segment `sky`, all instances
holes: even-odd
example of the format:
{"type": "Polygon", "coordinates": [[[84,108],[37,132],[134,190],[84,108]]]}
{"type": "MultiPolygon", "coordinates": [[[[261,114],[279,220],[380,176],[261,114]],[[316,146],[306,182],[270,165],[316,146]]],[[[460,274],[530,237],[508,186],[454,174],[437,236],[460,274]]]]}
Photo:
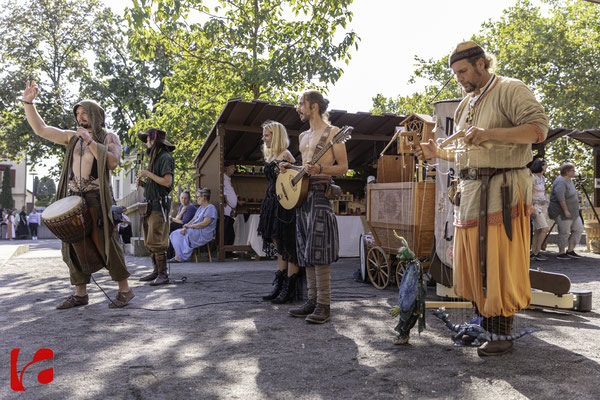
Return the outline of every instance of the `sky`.
{"type": "MultiPolygon", "coordinates": [[[[350,8],[353,13],[353,19],[348,28],[356,33],[360,38],[358,50],[352,50],[352,59],[349,65],[343,65],[344,73],[335,85],[330,88],[327,96],[332,109],[345,110],[350,112],[369,111],[372,106],[372,98],[380,93],[387,97],[406,96],[423,89],[426,82],[419,82],[411,86],[408,81],[415,68],[414,58],[415,54],[422,58],[439,58],[450,53],[457,43],[467,40],[479,31],[482,24],[490,19],[496,20],[500,18],[503,10],[515,4],[517,0],[496,0],[492,1],[478,0],[419,0],[415,1],[401,0],[355,0],[350,8]]],[[[125,8],[132,5],[132,0],[104,0],[104,4],[122,15],[125,8]]]]}
{"type": "MultiPolygon", "coordinates": [[[[476,0],[422,0],[418,1],[396,0],[354,0],[351,9],[354,15],[348,29],[355,31],[360,38],[358,50],[352,50],[352,59],[349,65],[343,65],[344,73],[327,94],[331,109],[344,110],[351,112],[368,111],[372,108],[372,98],[380,93],[387,97],[406,96],[424,89],[425,82],[418,82],[409,86],[408,81],[415,68],[414,55],[424,58],[439,58],[450,53],[456,44],[469,38],[480,31],[481,24],[491,19],[496,20],[502,16],[502,11],[516,3],[516,0],[496,0],[492,1],[476,0]]],[[[125,8],[132,5],[132,0],[103,0],[105,5],[122,15],[125,8]]],[[[37,171],[41,176],[45,176],[45,168],[38,167],[37,171]]]]}

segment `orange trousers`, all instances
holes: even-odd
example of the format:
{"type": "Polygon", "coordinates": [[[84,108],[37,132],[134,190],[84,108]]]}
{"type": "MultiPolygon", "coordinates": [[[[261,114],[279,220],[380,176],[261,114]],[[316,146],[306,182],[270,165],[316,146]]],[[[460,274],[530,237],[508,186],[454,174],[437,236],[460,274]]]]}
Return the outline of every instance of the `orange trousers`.
{"type": "Polygon", "coordinates": [[[453,279],[455,292],[458,296],[476,303],[479,311],[484,317],[503,316],[508,317],[529,306],[531,299],[531,289],[529,275],[530,222],[520,197],[518,218],[512,219],[512,241],[508,239],[503,224],[487,225],[487,288],[485,296],[482,287],[482,279],[478,253],[479,243],[478,226],[467,228],[456,228],[454,246],[454,258],[453,279]]]}

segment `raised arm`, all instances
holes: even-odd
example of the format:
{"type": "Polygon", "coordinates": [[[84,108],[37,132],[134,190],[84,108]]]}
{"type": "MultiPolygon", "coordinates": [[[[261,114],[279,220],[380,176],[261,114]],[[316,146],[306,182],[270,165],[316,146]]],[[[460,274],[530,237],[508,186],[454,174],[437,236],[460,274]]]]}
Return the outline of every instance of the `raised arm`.
{"type": "Polygon", "coordinates": [[[106,134],[105,144],[107,147],[107,164],[109,170],[113,170],[118,166],[120,162],[121,152],[121,144],[119,139],[117,135],[111,132],[106,134]]]}
{"type": "Polygon", "coordinates": [[[37,111],[33,102],[39,91],[39,89],[35,81],[27,81],[25,90],[23,96],[23,101],[27,120],[36,135],[58,144],[67,145],[70,139],[75,133],[74,131],[64,130],[49,126],[46,125],[37,111]]]}

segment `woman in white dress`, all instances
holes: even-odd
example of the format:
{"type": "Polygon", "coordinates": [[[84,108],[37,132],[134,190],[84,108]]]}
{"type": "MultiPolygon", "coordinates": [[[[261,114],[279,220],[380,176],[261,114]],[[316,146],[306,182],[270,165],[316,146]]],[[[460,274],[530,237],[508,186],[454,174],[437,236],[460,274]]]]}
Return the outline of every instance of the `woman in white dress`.
{"type": "Polygon", "coordinates": [[[544,173],[546,173],[547,165],[544,159],[540,158],[534,160],[530,167],[533,178],[533,189],[532,198],[533,208],[531,217],[533,228],[533,232],[531,260],[538,261],[544,261],[548,259],[540,255],[541,248],[544,240],[549,230],[548,223],[548,217],[547,213],[548,205],[546,194],[544,173]]]}

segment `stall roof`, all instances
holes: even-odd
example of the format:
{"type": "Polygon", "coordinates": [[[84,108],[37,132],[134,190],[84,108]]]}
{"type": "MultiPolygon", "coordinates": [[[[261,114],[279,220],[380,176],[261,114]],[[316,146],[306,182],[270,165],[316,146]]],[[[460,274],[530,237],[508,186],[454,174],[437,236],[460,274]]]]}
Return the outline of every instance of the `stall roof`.
{"type": "MultiPolygon", "coordinates": [[[[287,104],[278,105],[263,101],[256,101],[246,102],[239,99],[232,99],[227,102],[194,160],[196,164],[200,161],[217,137],[217,129],[221,124],[227,132],[224,138],[224,159],[242,164],[262,164],[262,158],[261,148],[262,142],[262,130],[261,125],[268,120],[274,120],[280,122],[287,128],[290,139],[290,150],[295,157],[299,157],[298,144],[298,135],[309,128],[308,122],[302,122],[297,114],[295,106],[287,104]]],[[[376,162],[380,153],[394,134],[396,126],[406,117],[393,114],[374,115],[367,112],[350,113],[342,110],[330,110],[329,115],[330,122],[336,126],[350,125],[354,127],[351,140],[346,143],[348,156],[349,167],[354,168],[376,162]]]]}
{"type": "Polygon", "coordinates": [[[600,129],[593,129],[581,130],[562,128],[554,128],[549,130],[546,140],[542,143],[545,145],[564,136],[568,136],[581,142],[592,147],[600,146],[600,129]]]}

